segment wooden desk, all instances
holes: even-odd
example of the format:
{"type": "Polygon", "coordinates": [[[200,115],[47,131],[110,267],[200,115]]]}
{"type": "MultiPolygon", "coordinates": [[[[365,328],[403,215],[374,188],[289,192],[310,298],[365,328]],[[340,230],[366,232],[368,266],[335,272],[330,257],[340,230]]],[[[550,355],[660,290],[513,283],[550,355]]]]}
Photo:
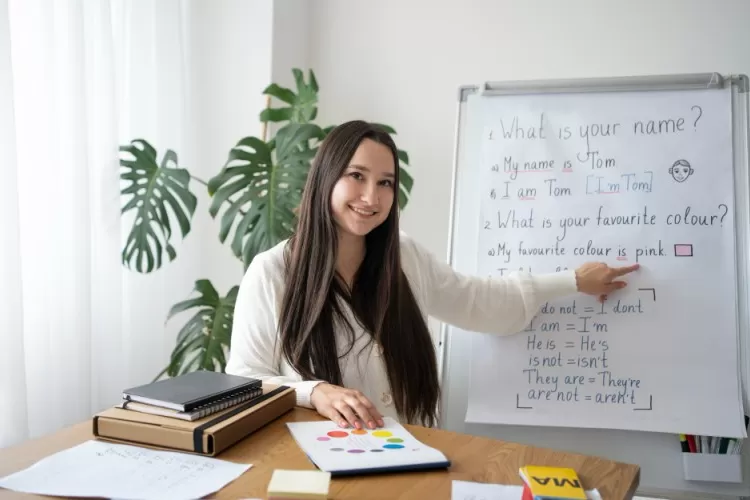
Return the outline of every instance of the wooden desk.
{"type": "MultiPolygon", "coordinates": [[[[605,500],[631,500],[639,483],[640,467],[595,457],[567,453],[423,427],[405,426],[417,439],[444,452],[453,463],[448,471],[417,472],[332,479],[330,499],[450,499],[451,480],[460,480],[521,485],[518,469],[528,463],[569,466],[576,469],[586,488],[597,488],[605,500]]],[[[291,421],[322,420],[318,413],[298,407],[227,450],[217,458],[244,463],[252,463],[254,467],[218,492],[215,498],[265,498],[266,488],[274,468],[315,469],[290,436],[284,423],[291,421]]],[[[90,422],[84,422],[45,437],[0,450],[0,477],[25,468],[45,456],[93,438],[90,422]]],[[[0,489],[0,499],[34,497],[0,489]]]]}

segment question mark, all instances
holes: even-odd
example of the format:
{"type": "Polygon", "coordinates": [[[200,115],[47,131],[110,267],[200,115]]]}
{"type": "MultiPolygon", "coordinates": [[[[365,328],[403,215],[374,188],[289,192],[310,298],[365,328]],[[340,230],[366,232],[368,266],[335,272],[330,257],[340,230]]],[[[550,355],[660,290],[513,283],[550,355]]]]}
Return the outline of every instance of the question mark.
{"type": "Polygon", "coordinates": [[[697,123],[702,116],[702,109],[701,107],[697,105],[693,105],[691,108],[691,110],[692,110],[696,108],[698,109],[698,115],[694,122],[694,129],[696,128],[697,124],[697,123]]]}
{"type": "Polygon", "coordinates": [[[723,221],[726,216],[728,212],[728,208],[727,205],[723,204],[719,204],[718,207],[720,210],[723,206],[724,210],[724,212],[720,219],[720,223],[722,224],[723,227],[723,221]]]}

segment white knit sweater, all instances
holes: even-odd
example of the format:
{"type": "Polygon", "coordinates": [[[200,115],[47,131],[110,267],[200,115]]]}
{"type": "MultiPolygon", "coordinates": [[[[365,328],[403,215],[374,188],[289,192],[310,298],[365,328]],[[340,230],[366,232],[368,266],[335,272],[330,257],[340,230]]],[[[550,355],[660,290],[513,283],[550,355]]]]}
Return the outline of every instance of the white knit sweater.
{"type": "MultiPolygon", "coordinates": [[[[507,335],[523,330],[545,302],[575,293],[577,289],[574,271],[537,275],[517,273],[494,279],[466,276],[458,273],[402,232],[400,238],[402,265],[425,319],[430,316],[468,331],[507,335]]],[[[230,354],[226,368],[227,373],[261,379],[274,384],[281,384],[296,388],[297,405],[311,408],[310,395],[318,381],[304,381],[280,356],[278,338],[278,316],[284,285],[284,242],[255,257],[242,280],[235,307],[230,354]]],[[[344,333],[337,336],[339,353],[350,352],[340,361],[344,387],[361,390],[384,416],[390,416],[398,420],[383,362],[377,349],[360,349],[367,342],[368,334],[358,329],[358,322],[349,320],[357,338],[353,350],[343,343],[344,333]]]]}

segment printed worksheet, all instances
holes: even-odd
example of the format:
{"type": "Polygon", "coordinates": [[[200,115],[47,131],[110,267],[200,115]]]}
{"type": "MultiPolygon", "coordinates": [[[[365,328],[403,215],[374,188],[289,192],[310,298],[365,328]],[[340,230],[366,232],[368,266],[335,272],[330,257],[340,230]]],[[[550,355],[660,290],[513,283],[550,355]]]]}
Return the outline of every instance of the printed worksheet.
{"type": "Polygon", "coordinates": [[[99,497],[123,499],[158,499],[162,500],[199,498],[217,491],[251,468],[251,464],[237,464],[217,459],[190,454],[149,449],[141,447],[91,440],[46,457],[28,468],[0,479],[0,487],[15,491],[33,494],[73,497],[99,497]]]}
{"type": "Polygon", "coordinates": [[[287,423],[288,428],[298,444],[312,461],[322,470],[333,473],[362,472],[381,470],[404,470],[449,467],[450,461],[442,452],[419,441],[394,419],[385,417],[383,427],[375,429],[342,429],[332,421],[294,422],[287,423]]]}

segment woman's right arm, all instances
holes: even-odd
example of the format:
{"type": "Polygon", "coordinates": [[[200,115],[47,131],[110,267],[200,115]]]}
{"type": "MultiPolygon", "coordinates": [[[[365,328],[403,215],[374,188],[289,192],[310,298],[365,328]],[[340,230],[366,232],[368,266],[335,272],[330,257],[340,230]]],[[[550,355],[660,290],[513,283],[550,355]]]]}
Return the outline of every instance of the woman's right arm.
{"type": "Polygon", "coordinates": [[[312,408],[310,396],[314,388],[320,381],[303,381],[298,378],[281,375],[280,360],[277,348],[278,339],[277,330],[277,305],[280,301],[283,285],[281,270],[275,266],[271,254],[259,254],[250,264],[241,282],[235,304],[230,349],[225,371],[230,374],[259,379],[273,385],[284,385],[295,389],[297,405],[308,408],[312,408]]]}

